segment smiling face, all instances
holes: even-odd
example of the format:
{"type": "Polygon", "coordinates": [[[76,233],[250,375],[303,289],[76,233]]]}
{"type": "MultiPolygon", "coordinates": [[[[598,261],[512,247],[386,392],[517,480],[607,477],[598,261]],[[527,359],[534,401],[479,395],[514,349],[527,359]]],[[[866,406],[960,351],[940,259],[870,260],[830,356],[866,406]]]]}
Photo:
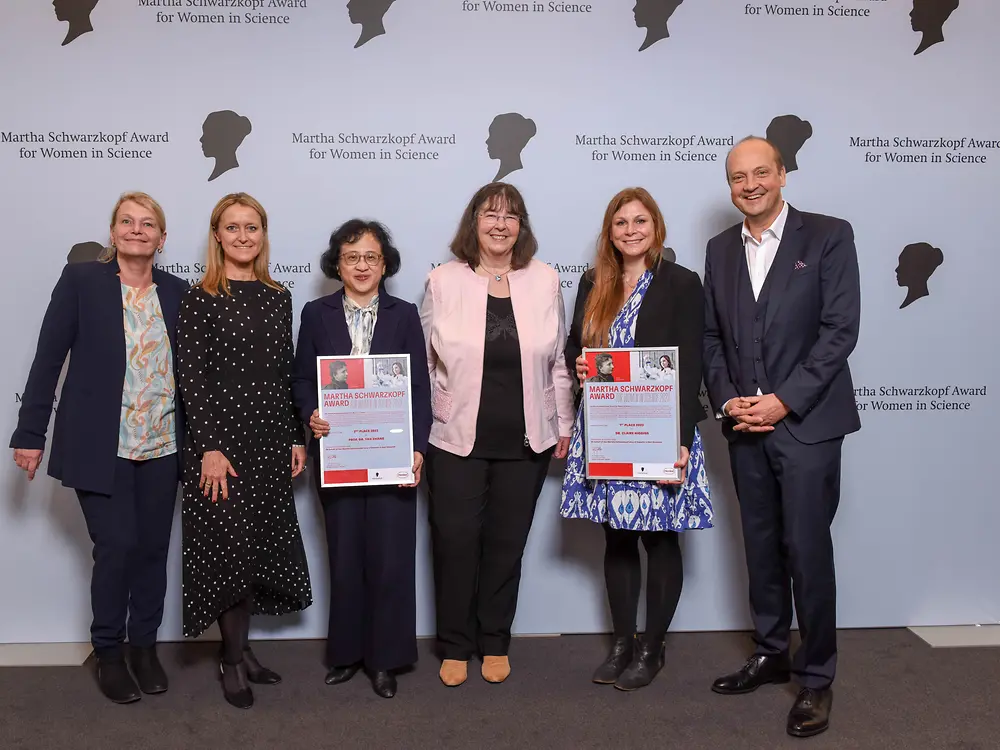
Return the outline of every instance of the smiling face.
{"type": "Polygon", "coordinates": [[[733,204],[749,219],[758,219],[766,226],[780,213],[782,202],[781,189],[785,186],[786,172],[779,165],[772,147],[766,141],[750,140],[737,145],[731,152],[727,161],[727,171],[733,204]]]}
{"type": "Polygon", "coordinates": [[[167,235],[162,229],[154,212],[133,201],[124,201],[117,210],[114,224],[111,229],[111,241],[120,256],[143,258],[150,258],[157,250],[162,248],[167,235]]]}
{"type": "Polygon", "coordinates": [[[482,205],[477,212],[477,236],[481,255],[486,259],[487,263],[494,262],[507,256],[511,253],[519,235],[520,227],[520,219],[510,211],[507,205],[498,203],[491,206],[486,204],[482,205]]]}
{"type": "Polygon", "coordinates": [[[215,235],[222,248],[227,267],[247,268],[251,266],[261,251],[264,235],[261,218],[256,210],[241,204],[235,204],[228,207],[222,214],[215,230],[215,235]]]}
{"type": "Polygon", "coordinates": [[[367,298],[375,292],[385,273],[385,265],[381,247],[377,239],[370,234],[366,233],[353,243],[344,243],[341,248],[338,263],[338,270],[346,289],[356,297],[367,298]]]}
{"type": "Polygon", "coordinates": [[[655,230],[650,211],[638,200],[633,200],[623,206],[614,215],[611,226],[611,240],[617,250],[626,258],[631,258],[645,255],[651,247],[655,230]]]}

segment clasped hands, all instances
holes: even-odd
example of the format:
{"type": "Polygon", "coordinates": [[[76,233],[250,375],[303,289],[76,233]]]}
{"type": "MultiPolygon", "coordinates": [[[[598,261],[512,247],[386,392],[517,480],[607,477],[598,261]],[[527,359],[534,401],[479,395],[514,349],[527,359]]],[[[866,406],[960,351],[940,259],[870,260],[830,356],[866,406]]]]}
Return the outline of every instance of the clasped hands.
{"type": "MultiPolygon", "coordinates": [[[[318,409],[311,414],[309,421],[309,426],[312,431],[315,438],[319,439],[328,435],[330,431],[330,426],[328,422],[320,418],[318,409]]],[[[413,457],[413,461],[412,472],[414,476],[414,482],[411,484],[401,484],[400,487],[415,487],[419,485],[421,478],[421,474],[424,457],[420,452],[414,452],[413,457]]]]}
{"type": "MultiPolygon", "coordinates": [[[[689,449],[681,445],[679,461],[675,462],[674,467],[682,470],[679,478],[675,480],[659,480],[657,484],[666,485],[682,485],[686,480],[686,468],[689,461],[689,449]]],[[[575,361],[575,366],[576,372],[581,389],[589,375],[589,366],[584,356],[580,354],[575,361]]]]}
{"type": "Polygon", "coordinates": [[[786,405],[773,393],[761,395],[735,397],[725,404],[725,414],[738,422],[732,429],[739,432],[769,432],[775,429],[775,425],[790,413],[786,405]]]}

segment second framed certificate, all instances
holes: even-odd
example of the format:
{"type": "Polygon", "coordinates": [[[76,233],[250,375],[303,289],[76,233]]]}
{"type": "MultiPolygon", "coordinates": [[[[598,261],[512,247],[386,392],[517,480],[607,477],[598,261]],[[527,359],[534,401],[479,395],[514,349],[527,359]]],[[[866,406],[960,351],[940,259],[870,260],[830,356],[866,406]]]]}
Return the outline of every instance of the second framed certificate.
{"type": "Polygon", "coordinates": [[[411,484],[413,480],[413,441],[409,354],[392,355],[360,355],[317,358],[317,376],[320,417],[331,425],[329,434],[320,441],[322,487],[411,484]]]}
{"type": "Polygon", "coordinates": [[[586,470],[588,479],[647,480],[679,480],[682,471],[673,465],[680,458],[678,360],[678,347],[654,348],[602,349],[584,349],[583,354],[587,362],[590,376],[583,386],[586,470]]]}

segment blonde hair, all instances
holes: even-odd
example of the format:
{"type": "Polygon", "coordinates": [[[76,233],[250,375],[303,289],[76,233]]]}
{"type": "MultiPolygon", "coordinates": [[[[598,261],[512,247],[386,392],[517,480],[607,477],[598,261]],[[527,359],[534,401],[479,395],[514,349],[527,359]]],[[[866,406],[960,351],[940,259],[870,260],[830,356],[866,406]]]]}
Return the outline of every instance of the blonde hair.
{"type": "Polygon", "coordinates": [[[583,320],[582,342],[588,347],[606,347],[611,325],[616,317],[624,302],[624,275],[622,255],[614,245],[612,238],[612,223],[617,212],[632,201],[639,201],[649,213],[654,230],[651,244],[645,255],[645,264],[648,270],[654,270],[660,262],[666,234],[665,222],[661,211],[649,192],[639,186],[622,190],[612,198],[606,210],[598,243],[594,269],[593,287],[586,302],[583,320]]]}
{"type": "MultiPolygon", "coordinates": [[[[161,233],[166,233],[166,220],[164,211],[158,202],[146,193],[136,191],[124,193],[120,196],[111,213],[110,228],[113,232],[117,219],[117,214],[122,205],[126,202],[133,202],[152,212],[159,226],[161,233]]],[[[115,258],[117,251],[113,243],[106,247],[98,258],[100,262],[108,263],[115,258]]]]}
{"type": "Polygon", "coordinates": [[[244,206],[257,212],[260,218],[263,237],[253,268],[256,279],[268,286],[277,290],[284,291],[284,287],[273,280],[269,273],[269,255],[268,222],[267,215],[262,205],[249,194],[240,192],[226,195],[216,205],[211,214],[205,275],[197,285],[209,294],[215,296],[221,293],[227,295],[231,294],[229,283],[225,271],[225,258],[223,249],[216,235],[222,215],[230,206],[239,205],[244,206]]]}

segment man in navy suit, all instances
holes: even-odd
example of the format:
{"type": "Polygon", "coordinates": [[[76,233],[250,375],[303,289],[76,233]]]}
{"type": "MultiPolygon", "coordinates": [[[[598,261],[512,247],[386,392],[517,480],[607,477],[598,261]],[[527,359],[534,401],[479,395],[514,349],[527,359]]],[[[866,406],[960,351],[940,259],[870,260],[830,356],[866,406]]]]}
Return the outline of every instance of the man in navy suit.
{"type": "Polygon", "coordinates": [[[767,683],[785,683],[793,674],[801,688],[787,719],[788,734],[812,737],[828,728],[836,661],[836,589],[831,525],[839,502],[843,436],[861,429],[847,359],[857,343],[860,318],[859,272],[852,226],[842,219],[797,211],[781,198],[786,175],[779,150],[765,138],[750,137],[735,145],[725,163],[732,201],[746,219],[709,240],[706,254],[704,368],[709,397],[729,442],[731,466],[739,502],[749,577],[749,596],[756,651],[738,672],[716,679],[712,690],[724,694],[748,693],[767,683]],[[802,643],[793,660],[788,659],[793,600],[802,643]]]}

